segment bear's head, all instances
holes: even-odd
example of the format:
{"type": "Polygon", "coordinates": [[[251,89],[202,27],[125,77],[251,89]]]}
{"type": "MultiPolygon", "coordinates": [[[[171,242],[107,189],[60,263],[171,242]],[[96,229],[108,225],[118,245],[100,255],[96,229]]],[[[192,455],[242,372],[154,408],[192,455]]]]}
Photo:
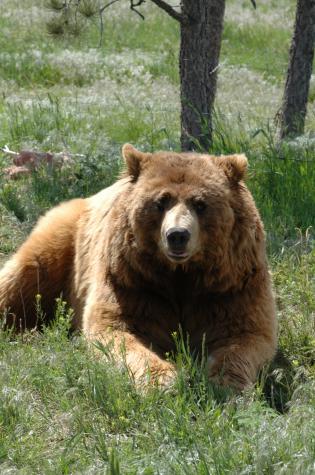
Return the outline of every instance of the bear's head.
{"type": "Polygon", "coordinates": [[[124,239],[124,250],[135,267],[144,273],[149,271],[150,267],[172,271],[180,267],[185,270],[202,269],[206,279],[219,280],[238,271],[238,267],[249,268],[254,265],[248,255],[242,254],[242,250],[250,248],[250,254],[255,260],[257,231],[263,240],[263,233],[258,214],[250,194],[242,180],[247,168],[247,160],[245,155],[212,156],[203,154],[166,152],[148,153],[140,152],[127,143],[122,149],[130,182],[127,194],[123,196],[125,212],[128,216],[127,235],[124,239]],[[239,262],[244,257],[244,262],[239,262]]]}

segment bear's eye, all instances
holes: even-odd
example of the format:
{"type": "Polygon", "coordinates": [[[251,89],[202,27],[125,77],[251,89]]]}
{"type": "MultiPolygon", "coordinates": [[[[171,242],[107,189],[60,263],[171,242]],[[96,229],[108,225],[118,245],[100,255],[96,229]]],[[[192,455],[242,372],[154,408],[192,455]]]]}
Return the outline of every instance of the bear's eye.
{"type": "Polygon", "coordinates": [[[170,196],[168,195],[164,195],[158,199],[155,203],[156,207],[160,212],[164,212],[168,205],[170,201],[170,196]]]}
{"type": "Polygon", "coordinates": [[[205,210],[207,206],[205,202],[201,200],[197,200],[193,202],[193,206],[197,214],[202,214],[205,210]]]}

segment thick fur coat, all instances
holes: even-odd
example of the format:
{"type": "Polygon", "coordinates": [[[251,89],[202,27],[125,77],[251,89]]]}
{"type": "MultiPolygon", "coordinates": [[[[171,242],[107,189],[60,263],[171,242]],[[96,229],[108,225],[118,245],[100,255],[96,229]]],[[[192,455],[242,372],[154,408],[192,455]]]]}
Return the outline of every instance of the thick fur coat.
{"type": "Polygon", "coordinates": [[[18,329],[31,328],[37,324],[34,303],[36,294],[40,294],[47,320],[53,317],[54,300],[62,294],[74,311],[74,326],[82,330],[88,339],[111,343],[118,359],[123,356],[138,381],[150,374],[153,381],[166,382],[174,375],[174,365],[165,359],[165,354],[174,351],[173,332],[181,328],[183,333],[189,335],[191,349],[200,353],[203,341],[207,351],[209,376],[226,385],[241,389],[254,382],[258,371],[274,354],[276,346],[276,325],[274,301],[267,264],[263,226],[252,197],[242,180],[248,164],[244,155],[215,156],[167,152],[143,153],[126,144],[123,149],[126,165],[125,175],[113,185],[88,199],[78,199],[60,205],[41,218],[31,235],[0,272],[0,308],[9,326],[15,325],[18,329]]]}

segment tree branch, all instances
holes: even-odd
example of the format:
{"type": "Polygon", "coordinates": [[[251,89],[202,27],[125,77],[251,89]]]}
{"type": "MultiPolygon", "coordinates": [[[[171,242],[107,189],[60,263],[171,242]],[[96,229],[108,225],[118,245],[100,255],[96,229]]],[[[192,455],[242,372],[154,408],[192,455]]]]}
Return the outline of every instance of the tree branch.
{"type": "Polygon", "coordinates": [[[163,10],[170,16],[176,20],[181,23],[185,23],[189,20],[186,16],[181,13],[177,12],[173,7],[163,0],[150,0],[156,5],[163,10]]]}
{"type": "Polygon", "coordinates": [[[106,8],[110,7],[110,6],[120,0],[111,0],[110,2],[99,8],[100,29],[100,39],[99,44],[100,48],[103,42],[104,28],[104,23],[103,14],[106,8]]]}
{"type": "Polygon", "coordinates": [[[137,7],[145,3],[145,0],[130,0],[130,7],[132,11],[133,11],[141,17],[143,21],[145,19],[143,15],[138,11],[136,7],[137,7]]]}

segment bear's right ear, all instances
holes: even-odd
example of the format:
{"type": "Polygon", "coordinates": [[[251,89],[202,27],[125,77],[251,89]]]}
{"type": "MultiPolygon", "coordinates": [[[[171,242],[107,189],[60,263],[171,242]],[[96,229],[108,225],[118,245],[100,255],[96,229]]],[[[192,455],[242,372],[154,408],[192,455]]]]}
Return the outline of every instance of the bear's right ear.
{"type": "Polygon", "coordinates": [[[140,174],[141,170],[141,166],[145,158],[146,158],[151,154],[144,153],[138,150],[128,143],[123,146],[122,150],[122,154],[125,161],[127,167],[127,171],[128,175],[132,178],[132,181],[136,181],[140,174]]]}
{"type": "Polygon", "coordinates": [[[215,160],[219,167],[222,168],[227,176],[231,181],[236,183],[243,179],[247,171],[248,163],[247,157],[243,154],[236,154],[232,155],[224,155],[215,157],[215,160]]]}

